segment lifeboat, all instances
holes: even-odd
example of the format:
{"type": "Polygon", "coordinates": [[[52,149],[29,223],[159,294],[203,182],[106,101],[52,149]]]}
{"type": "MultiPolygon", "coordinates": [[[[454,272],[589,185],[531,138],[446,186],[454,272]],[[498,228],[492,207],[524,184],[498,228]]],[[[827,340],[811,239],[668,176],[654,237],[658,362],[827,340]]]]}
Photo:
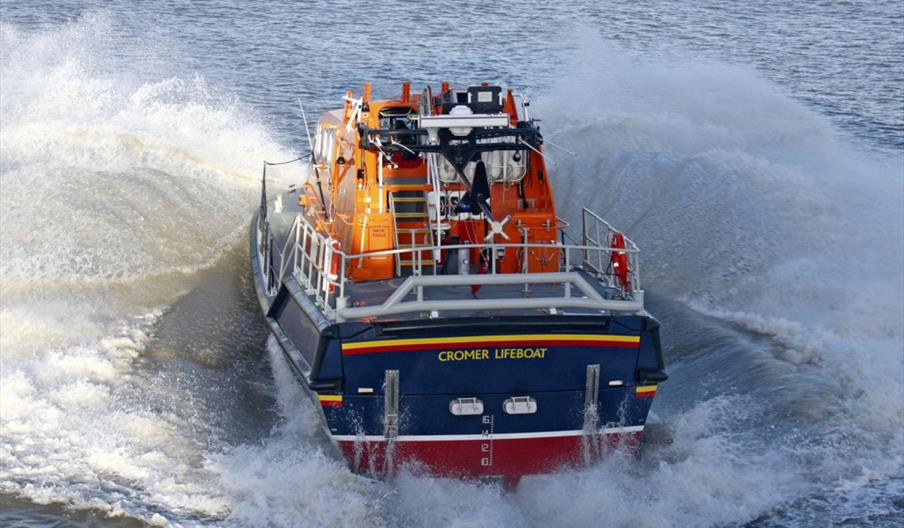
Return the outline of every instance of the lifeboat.
{"type": "Polygon", "coordinates": [[[666,381],[657,321],[645,311],[639,273],[639,250],[633,241],[587,208],[564,215],[582,223],[573,235],[556,209],[540,129],[524,96],[488,84],[455,89],[444,82],[435,95],[430,87],[415,95],[405,82],[398,98],[372,99],[369,83],[358,97],[347,91],[340,108],[322,114],[311,138],[310,170],[285,192],[268,195],[265,162],[260,207],[252,223],[250,252],[255,286],[265,318],[297,379],[321,412],[323,427],[352,470],[375,477],[389,477],[404,467],[434,475],[469,479],[500,478],[510,484],[525,475],[590,464],[617,447],[636,448],[659,382],[666,381]]]}

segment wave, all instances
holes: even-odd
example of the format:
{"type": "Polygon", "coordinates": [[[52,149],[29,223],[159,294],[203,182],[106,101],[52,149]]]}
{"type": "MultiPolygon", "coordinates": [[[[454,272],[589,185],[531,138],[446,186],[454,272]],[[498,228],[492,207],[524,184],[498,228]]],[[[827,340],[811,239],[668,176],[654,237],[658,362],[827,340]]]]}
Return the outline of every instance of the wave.
{"type": "MultiPolygon", "coordinates": [[[[226,253],[244,245],[247,221],[256,203],[260,160],[292,157],[252,111],[196,74],[163,75],[138,69],[147,64],[127,55],[148,51],[124,48],[109,38],[115,22],[95,12],[53,28],[28,31],[0,23],[0,186],[0,424],[0,492],[24,497],[36,504],[62,503],[68,507],[92,509],[111,517],[128,516],[154,523],[226,516],[229,504],[208,485],[212,475],[201,466],[202,455],[222,446],[219,412],[195,390],[204,378],[186,360],[169,370],[160,368],[162,349],[156,337],[178,300],[206,278],[202,272],[218,266],[226,253]]],[[[230,391],[216,379],[215,391],[230,391]]]]}
{"type": "MultiPolygon", "coordinates": [[[[792,334],[797,341],[805,340],[802,354],[819,354],[826,364],[847,372],[855,363],[878,365],[877,371],[861,368],[855,380],[861,390],[878,394],[901,394],[904,377],[898,355],[904,341],[904,188],[897,161],[859,151],[836,134],[829,123],[747,69],[717,64],[643,63],[598,42],[580,59],[585,75],[557,89],[539,105],[548,121],[556,123],[549,135],[554,141],[577,146],[582,155],[574,158],[553,150],[560,205],[575,212],[582,197],[593,196],[593,206],[636,239],[643,249],[643,276],[648,289],[684,300],[694,307],[738,322],[733,312],[749,314],[745,321],[788,321],[771,327],[773,338],[792,334]],[[878,370],[885,370],[887,383],[877,383],[878,370]]],[[[900,419],[904,406],[889,399],[871,408],[900,419]]],[[[748,325],[748,329],[766,332],[768,324],[748,325]]]]}
{"type": "MultiPolygon", "coordinates": [[[[2,23],[0,71],[0,324],[0,491],[41,503],[60,503],[154,523],[289,526],[299,523],[351,525],[588,525],[607,518],[613,525],[712,525],[748,522],[796,500],[815,505],[833,489],[866,490],[899,477],[904,458],[902,349],[902,182],[893,161],[858,151],[823,118],[747,69],[715,63],[642,60],[597,39],[586,39],[562,68],[568,80],[539,96],[534,104],[548,138],[582,154],[573,157],[547,144],[560,213],[594,207],[640,244],[651,310],[662,319],[672,379],[661,388],[640,460],[617,455],[593,468],[527,478],[516,491],[405,473],[394,483],[372,482],[349,473],[320,432],[315,412],[271,346],[269,354],[277,391],[278,422],[260,441],[233,442],[214,403],[229,388],[194,367],[194,356],[159,362],[175,344],[156,343],[166,325],[193,326],[177,305],[184,295],[237,259],[248,214],[255,205],[260,160],[294,158],[249,109],[196,74],[137,70],[108,35],[111,20],[93,13],[60,27],[28,33],[2,23]]],[[[227,316],[211,331],[236,326],[227,316]]]]}
{"type": "MultiPolygon", "coordinates": [[[[634,238],[643,248],[643,274],[653,313],[662,318],[671,375],[655,402],[647,442],[639,460],[619,455],[591,468],[524,479],[517,490],[509,494],[494,486],[431,478],[404,471],[394,484],[348,485],[344,469],[303,448],[279,453],[270,445],[237,453],[224,471],[236,498],[234,518],[251,525],[290,525],[298,518],[351,520],[355,523],[426,526],[585,526],[604,520],[614,526],[714,526],[767,519],[785,505],[794,504],[795,511],[810,512],[839,489],[888,492],[884,485],[900,477],[902,449],[901,282],[900,271],[901,195],[888,190],[901,187],[892,162],[852,148],[826,121],[747,69],[727,65],[641,61],[600,41],[585,43],[586,52],[565,65],[568,81],[537,98],[533,107],[543,118],[546,137],[582,154],[573,157],[547,143],[560,211],[579,211],[583,205],[595,208],[634,238]],[[284,497],[285,482],[304,489],[324,478],[331,493],[284,497]],[[316,460],[288,475],[281,462],[299,454],[316,460]],[[861,274],[850,274],[850,240],[862,247],[861,274]],[[278,481],[257,478],[245,489],[242,475],[281,475],[278,481]],[[332,491],[350,502],[336,507],[332,491]],[[376,509],[368,518],[361,515],[366,504],[376,509]]],[[[299,408],[290,404],[281,413],[291,422],[299,408]]],[[[318,425],[306,423],[307,435],[318,425]]],[[[299,439],[298,446],[318,443],[299,439]]]]}

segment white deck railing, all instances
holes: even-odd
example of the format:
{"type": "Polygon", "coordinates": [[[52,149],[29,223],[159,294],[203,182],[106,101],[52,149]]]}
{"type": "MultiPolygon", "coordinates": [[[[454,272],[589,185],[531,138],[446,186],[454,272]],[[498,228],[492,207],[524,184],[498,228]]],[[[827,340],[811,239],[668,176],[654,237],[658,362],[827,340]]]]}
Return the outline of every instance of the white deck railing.
{"type": "Polygon", "coordinates": [[[290,276],[294,277],[327,318],[339,321],[373,316],[421,312],[428,312],[435,316],[441,311],[472,310],[580,308],[605,311],[639,312],[643,310],[643,291],[640,286],[639,248],[625,236],[625,249],[611,248],[613,237],[618,231],[591,210],[582,211],[582,244],[496,243],[418,246],[348,255],[339,249],[337,241],[319,232],[300,214],[296,216],[278,262],[271,266],[273,244],[263,238],[269,233],[269,225],[258,225],[258,247],[262,274],[270,296],[275,295],[281,283],[290,276]],[[348,276],[350,266],[368,257],[395,256],[401,253],[411,253],[414,261],[412,274],[380,304],[369,306],[352,306],[348,296],[351,280],[348,276]],[[425,276],[421,263],[437,258],[442,251],[479,249],[488,251],[490,255],[509,248],[521,250],[525,256],[520,273],[504,273],[496,269],[496,258],[491,258],[486,274],[440,274],[435,264],[425,276]],[[428,289],[437,287],[505,286],[522,285],[521,296],[486,295],[483,299],[474,297],[430,299],[428,289]],[[552,253],[559,261],[558,272],[528,272],[527,251],[535,248],[552,253]],[[625,253],[628,264],[628,284],[623,284],[612,270],[612,252],[625,253]],[[561,285],[561,295],[524,295],[536,284],[561,285]],[[592,281],[606,288],[607,296],[602,295],[592,281]]]}

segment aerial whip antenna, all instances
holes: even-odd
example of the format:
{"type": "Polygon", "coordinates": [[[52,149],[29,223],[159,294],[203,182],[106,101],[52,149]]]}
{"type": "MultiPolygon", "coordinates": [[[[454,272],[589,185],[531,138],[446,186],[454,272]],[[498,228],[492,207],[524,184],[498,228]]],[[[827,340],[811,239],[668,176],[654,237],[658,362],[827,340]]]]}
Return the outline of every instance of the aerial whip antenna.
{"type": "Polygon", "coordinates": [[[299,98],[298,101],[301,113],[302,113],[303,120],[305,127],[307,137],[309,144],[309,148],[313,154],[313,145],[309,128],[308,123],[301,98],[299,98]]]}
{"type": "Polygon", "coordinates": [[[303,103],[300,97],[298,101],[303,120],[311,154],[311,163],[314,169],[315,173],[317,186],[323,210],[328,218],[330,217],[328,210],[326,206],[325,197],[322,188],[319,171],[314,157],[313,143],[311,137],[307,119],[306,118],[306,114],[303,107],[303,103]]]}

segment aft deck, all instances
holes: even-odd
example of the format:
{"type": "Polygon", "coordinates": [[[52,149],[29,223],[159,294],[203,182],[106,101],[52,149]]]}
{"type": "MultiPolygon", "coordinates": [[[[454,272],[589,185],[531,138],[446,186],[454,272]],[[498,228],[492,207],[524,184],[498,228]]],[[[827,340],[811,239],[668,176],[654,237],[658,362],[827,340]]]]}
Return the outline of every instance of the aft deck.
{"type": "Polygon", "coordinates": [[[306,219],[293,193],[277,197],[267,205],[268,213],[258,218],[258,253],[261,269],[273,297],[283,283],[295,295],[303,295],[321,311],[327,320],[339,322],[351,320],[401,320],[446,317],[454,313],[458,316],[481,317],[512,315],[590,315],[644,312],[643,291],[640,287],[638,248],[625,237],[625,248],[612,248],[612,239],[619,232],[592,211],[583,210],[581,244],[490,243],[455,245],[439,244],[357,254],[347,254],[335,248],[332,240],[320,233],[306,219]],[[477,265],[470,265],[467,273],[444,273],[444,266],[415,267],[406,275],[385,280],[355,281],[348,278],[348,269],[365,258],[380,256],[395,258],[401,253],[417,253],[417,261],[437,259],[439,255],[457,251],[484,250],[491,255],[508,248],[527,249],[536,248],[559,251],[559,271],[543,273],[500,273],[492,265],[481,271],[477,265]],[[612,252],[627,256],[629,281],[624,285],[612,268],[612,252]]]}

